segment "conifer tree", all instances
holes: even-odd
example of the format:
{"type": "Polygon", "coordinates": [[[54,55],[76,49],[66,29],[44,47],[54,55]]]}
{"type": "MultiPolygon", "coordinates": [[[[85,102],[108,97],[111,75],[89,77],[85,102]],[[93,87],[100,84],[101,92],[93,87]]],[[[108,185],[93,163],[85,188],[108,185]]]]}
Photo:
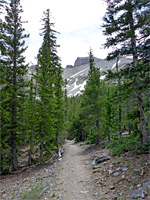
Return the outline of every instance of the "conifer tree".
{"type": "MultiPolygon", "coordinates": [[[[124,56],[127,55],[132,55],[133,59],[133,66],[139,70],[135,70],[136,76],[135,82],[136,86],[135,92],[137,100],[138,109],[140,114],[140,128],[142,136],[142,140],[143,144],[148,143],[148,132],[146,126],[146,121],[145,117],[144,110],[142,95],[140,89],[140,75],[139,75],[140,69],[139,64],[140,66],[139,60],[141,55],[140,51],[141,47],[145,46],[149,42],[148,34],[149,30],[148,26],[149,18],[149,1],[145,0],[146,1],[136,0],[127,0],[123,1],[115,0],[112,1],[106,0],[108,6],[106,14],[103,19],[105,23],[103,25],[104,30],[104,34],[107,36],[107,40],[104,46],[107,48],[114,47],[114,51],[113,51],[108,55],[107,59],[110,60],[120,55],[124,56]],[[137,33],[138,30],[138,35],[137,33]]],[[[146,56],[146,51],[144,50],[143,52],[146,56]]],[[[147,49],[148,48],[143,48],[143,49],[147,49]]]]}
{"type": "MultiPolygon", "coordinates": [[[[17,151],[18,145],[20,132],[22,123],[22,120],[20,120],[20,113],[22,110],[22,105],[23,99],[25,95],[24,92],[25,84],[24,77],[27,71],[27,66],[25,63],[25,58],[23,55],[27,47],[25,47],[25,40],[23,40],[29,36],[24,33],[24,28],[22,28],[22,22],[21,18],[22,8],[19,0],[11,0],[9,4],[6,7],[6,14],[4,24],[4,32],[3,39],[5,50],[2,54],[3,72],[3,79],[1,79],[3,85],[1,89],[1,114],[2,118],[1,123],[1,132],[3,139],[2,139],[5,144],[5,148],[10,149],[10,154],[11,155],[6,155],[11,158],[11,163],[13,170],[18,170],[17,151]]],[[[9,152],[5,149],[4,152],[9,152]]]]}
{"type": "Polygon", "coordinates": [[[63,127],[64,123],[64,95],[62,87],[63,85],[62,71],[61,66],[58,66],[56,73],[55,91],[56,106],[55,110],[56,124],[56,144],[57,148],[59,148],[60,143],[64,141],[60,141],[60,139],[63,139],[61,134],[64,126],[63,127]]]}
{"type": "Polygon", "coordinates": [[[29,144],[28,159],[28,164],[29,166],[33,164],[33,154],[34,148],[36,145],[35,134],[36,116],[36,83],[34,79],[34,75],[32,73],[31,78],[29,81],[26,100],[25,103],[25,108],[24,113],[23,113],[25,117],[24,118],[25,124],[26,122],[26,127],[25,131],[26,133],[24,138],[25,142],[25,143],[29,144]]]}
{"type": "Polygon", "coordinates": [[[57,56],[57,52],[56,35],[55,37],[56,31],[51,28],[55,25],[54,24],[50,22],[50,10],[48,9],[44,12],[44,16],[42,19],[43,25],[42,34],[43,38],[43,42],[38,54],[38,64],[36,80],[37,82],[37,96],[39,97],[38,104],[39,113],[37,124],[37,130],[38,132],[37,136],[40,143],[40,163],[42,164],[44,161],[44,150],[48,156],[49,155],[51,150],[51,149],[56,148],[55,144],[57,143],[56,140],[56,135],[58,141],[58,136],[59,130],[58,123],[59,119],[57,118],[58,112],[56,115],[55,111],[60,107],[61,99],[61,91],[60,93],[62,79],[60,78],[61,76],[61,70],[59,61],[59,57],[57,56]]]}
{"type": "Polygon", "coordinates": [[[90,67],[89,71],[88,80],[85,87],[85,92],[84,90],[83,95],[81,101],[81,107],[82,109],[81,114],[82,122],[87,129],[88,130],[90,126],[93,126],[95,130],[96,134],[96,144],[100,143],[99,142],[99,136],[100,124],[99,120],[100,104],[99,100],[100,98],[100,74],[99,69],[95,68],[94,59],[91,48],[90,50],[89,56],[90,62],[90,67]]]}

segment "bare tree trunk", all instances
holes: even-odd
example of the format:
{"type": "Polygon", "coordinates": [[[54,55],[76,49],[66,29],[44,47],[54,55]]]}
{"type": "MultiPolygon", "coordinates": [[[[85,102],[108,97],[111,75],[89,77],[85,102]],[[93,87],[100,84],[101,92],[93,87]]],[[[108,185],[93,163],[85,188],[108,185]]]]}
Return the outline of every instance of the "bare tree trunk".
{"type": "Polygon", "coordinates": [[[110,126],[108,126],[108,131],[107,129],[108,134],[107,135],[108,141],[112,140],[110,138],[110,126]]]}
{"type": "Polygon", "coordinates": [[[139,119],[140,117],[140,128],[142,135],[142,143],[144,144],[148,143],[148,132],[146,128],[146,121],[143,107],[143,103],[142,98],[140,94],[137,95],[137,99],[138,109],[140,114],[139,119]]]}
{"type": "Polygon", "coordinates": [[[33,141],[34,127],[34,123],[32,123],[32,128],[30,142],[30,146],[29,153],[28,164],[29,166],[32,165],[33,161],[32,157],[33,149],[33,141]]]}
{"type": "Polygon", "coordinates": [[[3,155],[1,151],[0,152],[0,175],[1,175],[3,168],[3,164],[2,163],[3,159],[3,155]]]}
{"type": "Polygon", "coordinates": [[[97,118],[95,123],[96,127],[96,131],[97,129],[96,134],[96,145],[100,144],[99,143],[99,120],[97,118]]]}

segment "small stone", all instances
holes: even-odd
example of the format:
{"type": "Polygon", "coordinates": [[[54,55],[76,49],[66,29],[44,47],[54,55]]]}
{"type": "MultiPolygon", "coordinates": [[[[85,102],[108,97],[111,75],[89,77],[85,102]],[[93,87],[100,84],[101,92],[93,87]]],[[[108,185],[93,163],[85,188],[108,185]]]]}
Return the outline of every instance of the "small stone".
{"type": "Polygon", "coordinates": [[[114,190],[115,188],[115,187],[111,185],[110,188],[110,190],[114,190]]]}
{"type": "Polygon", "coordinates": [[[138,184],[137,186],[138,188],[141,187],[141,184],[138,184]]]}
{"type": "Polygon", "coordinates": [[[134,186],[130,186],[130,188],[128,189],[133,190],[134,188],[134,186]]]}
{"type": "Polygon", "coordinates": [[[85,194],[86,194],[90,191],[80,191],[80,193],[85,194]]]}
{"type": "Polygon", "coordinates": [[[141,196],[144,200],[145,196],[145,194],[146,193],[142,192],[141,196]]]}
{"type": "Polygon", "coordinates": [[[116,172],[112,175],[115,177],[119,175],[121,173],[117,172],[116,172]]]}
{"type": "Polygon", "coordinates": [[[64,200],[60,197],[57,197],[57,200],[64,200]]]}
{"type": "Polygon", "coordinates": [[[133,173],[140,174],[142,173],[142,171],[138,169],[134,169],[133,171],[135,172],[133,173]]]}
{"type": "Polygon", "coordinates": [[[92,165],[98,164],[104,162],[108,160],[110,160],[110,158],[106,156],[100,156],[102,157],[97,157],[92,163],[92,165]]]}
{"type": "Polygon", "coordinates": [[[114,172],[114,170],[108,170],[109,174],[113,174],[114,172]]]}
{"type": "Polygon", "coordinates": [[[117,194],[113,195],[113,200],[117,200],[119,198],[117,194]]]}
{"type": "Polygon", "coordinates": [[[117,168],[117,172],[118,171],[122,168],[118,167],[120,168],[117,168]]]}
{"type": "Polygon", "coordinates": [[[130,157],[126,159],[131,160],[135,158],[133,157],[130,157]]]}
{"type": "Polygon", "coordinates": [[[124,172],[128,170],[128,168],[127,167],[123,167],[122,170],[124,172]]]}
{"type": "Polygon", "coordinates": [[[89,162],[86,161],[84,164],[85,165],[89,165],[89,162]]]}
{"type": "Polygon", "coordinates": [[[135,179],[136,177],[137,176],[132,176],[132,179],[135,179]]]}

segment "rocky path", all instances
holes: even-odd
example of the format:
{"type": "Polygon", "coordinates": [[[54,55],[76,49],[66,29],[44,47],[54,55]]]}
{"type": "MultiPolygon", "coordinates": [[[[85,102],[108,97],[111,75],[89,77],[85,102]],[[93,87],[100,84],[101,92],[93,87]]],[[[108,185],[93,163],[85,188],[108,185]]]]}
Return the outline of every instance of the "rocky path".
{"type": "Polygon", "coordinates": [[[72,141],[67,141],[65,145],[65,152],[62,160],[60,161],[56,158],[48,160],[43,166],[37,165],[29,167],[14,174],[0,177],[0,200],[97,200],[101,199],[110,200],[128,200],[139,199],[150,200],[150,154],[142,154],[138,155],[128,152],[120,156],[110,157],[106,162],[98,163],[93,165],[93,160],[94,162],[99,158],[105,158],[108,154],[108,150],[104,149],[102,143],[98,145],[88,145],[76,144],[72,141]]]}
{"type": "Polygon", "coordinates": [[[91,180],[92,174],[92,169],[91,162],[89,159],[89,154],[87,154],[85,146],[81,146],[78,144],[74,144],[74,141],[67,141],[65,147],[65,151],[62,161],[51,161],[46,164],[42,166],[33,166],[23,171],[20,171],[14,174],[5,176],[0,178],[0,199],[5,200],[25,200],[23,199],[30,200],[56,200],[54,199],[61,200],[90,200],[94,199],[92,195],[93,187],[92,178],[91,180]]]}
{"type": "Polygon", "coordinates": [[[92,173],[91,166],[89,162],[89,158],[87,154],[85,154],[85,148],[76,144],[75,145],[72,141],[68,141],[65,148],[66,148],[65,154],[62,163],[62,165],[60,165],[59,173],[57,177],[57,182],[56,193],[60,200],[90,200],[94,199],[93,197],[92,190],[93,192],[92,173]]]}

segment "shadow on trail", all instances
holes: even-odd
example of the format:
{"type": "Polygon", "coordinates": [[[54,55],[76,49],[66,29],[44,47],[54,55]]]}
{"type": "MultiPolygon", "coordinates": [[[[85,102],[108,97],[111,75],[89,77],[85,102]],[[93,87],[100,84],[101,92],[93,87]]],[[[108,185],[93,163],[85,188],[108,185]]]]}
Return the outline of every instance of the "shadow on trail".
{"type": "Polygon", "coordinates": [[[81,148],[84,150],[76,154],[79,155],[88,155],[89,153],[93,153],[104,149],[106,146],[106,142],[102,142],[97,145],[93,144],[87,145],[83,145],[83,143],[79,142],[80,143],[75,143],[72,145],[77,145],[81,147],[81,148]]]}

